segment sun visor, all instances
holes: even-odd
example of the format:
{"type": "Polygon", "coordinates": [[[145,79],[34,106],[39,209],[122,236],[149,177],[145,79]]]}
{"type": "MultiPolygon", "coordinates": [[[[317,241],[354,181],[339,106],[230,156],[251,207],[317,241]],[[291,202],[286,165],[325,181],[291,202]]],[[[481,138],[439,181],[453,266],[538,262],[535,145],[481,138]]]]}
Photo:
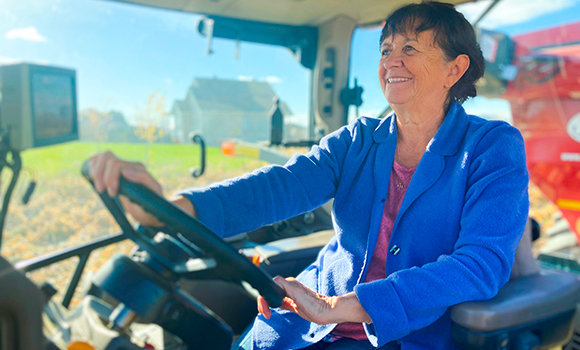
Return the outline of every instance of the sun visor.
{"type": "Polygon", "coordinates": [[[208,37],[208,41],[212,38],[218,38],[257,43],[281,46],[285,47],[291,50],[298,61],[306,68],[313,69],[315,64],[316,58],[318,35],[318,28],[307,26],[296,26],[245,20],[214,16],[202,18],[198,24],[198,32],[203,36],[208,37]]]}

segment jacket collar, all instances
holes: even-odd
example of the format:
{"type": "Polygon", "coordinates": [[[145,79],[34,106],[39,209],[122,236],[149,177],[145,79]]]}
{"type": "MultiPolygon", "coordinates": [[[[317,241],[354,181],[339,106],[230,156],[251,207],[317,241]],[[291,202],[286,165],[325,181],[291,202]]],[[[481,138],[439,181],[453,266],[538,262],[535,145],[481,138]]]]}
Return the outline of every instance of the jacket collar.
{"type": "MultiPolygon", "coordinates": [[[[460,145],[467,129],[468,121],[467,115],[461,105],[456,102],[453,102],[442,124],[436,134],[427,146],[427,150],[436,154],[444,156],[448,156],[456,154],[459,150],[460,145]]],[[[397,136],[397,131],[396,116],[393,112],[388,118],[384,118],[378,125],[373,134],[373,139],[378,143],[382,143],[386,141],[396,142],[397,136]]]]}

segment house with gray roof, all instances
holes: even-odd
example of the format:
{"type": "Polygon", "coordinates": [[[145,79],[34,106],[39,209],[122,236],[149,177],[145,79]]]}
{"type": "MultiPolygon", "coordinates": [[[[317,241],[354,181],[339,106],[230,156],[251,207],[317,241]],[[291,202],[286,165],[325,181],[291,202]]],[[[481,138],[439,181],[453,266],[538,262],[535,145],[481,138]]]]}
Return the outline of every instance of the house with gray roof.
{"type": "MultiPolygon", "coordinates": [[[[268,82],[228,80],[213,78],[195,78],[188,90],[184,99],[175,101],[171,110],[175,123],[175,133],[174,137],[183,142],[191,142],[188,135],[193,131],[201,134],[208,145],[219,146],[222,141],[235,139],[250,142],[268,141],[270,137],[270,114],[276,94],[268,82]]],[[[292,114],[285,103],[281,102],[281,110],[284,115],[292,114]]]]}

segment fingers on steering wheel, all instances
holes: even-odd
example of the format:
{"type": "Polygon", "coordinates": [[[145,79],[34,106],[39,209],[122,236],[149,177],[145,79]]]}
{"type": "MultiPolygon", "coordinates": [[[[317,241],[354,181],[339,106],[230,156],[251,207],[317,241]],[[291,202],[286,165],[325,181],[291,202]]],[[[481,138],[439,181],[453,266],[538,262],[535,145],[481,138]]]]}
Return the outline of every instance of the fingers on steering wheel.
{"type": "Polygon", "coordinates": [[[105,185],[103,182],[103,175],[105,171],[106,164],[111,157],[115,157],[111,152],[107,151],[107,152],[102,153],[92,157],[90,161],[90,169],[89,173],[94,182],[94,185],[97,192],[103,192],[105,189],[105,185]]]}
{"type": "Polygon", "coordinates": [[[291,298],[285,297],[284,296],[283,303],[280,307],[281,309],[293,312],[294,313],[299,314],[299,312],[298,308],[296,304],[291,298]]]}
{"type": "MultiPolygon", "coordinates": [[[[265,299],[260,295],[257,300],[258,312],[264,316],[268,320],[271,316],[271,311],[268,304],[265,299]]],[[[281,309],[293,312],[298,314],[298,309],[296,303],[289,297],[284,297],[282,305],[280,307],[281,309]]],[[[275,276],[274,281],[279,285],[287,292],[286,288],[283,287],[289,282],[293,282],[295,280],[290,277],[291,281],[287,281],[287,280],[280,276],[275,276]]]]}
{"type": "Polygon", "coordinates": [[[108,160],[106,164],[103,176],[103,181],[106,187],[109,196],[113,196],[117,194],[119,186],[119,178],[121,173],[121,169],[124,165],[125,162],[117,160],[116,157],[108,160]]]}
{"type": "Polygon", "coordinates": [[[265,299],[261,296],[259,296],[257,300],[258,312],[263,315],[266,319],[269,319],[271,316],[271,311],[265,299]]]}

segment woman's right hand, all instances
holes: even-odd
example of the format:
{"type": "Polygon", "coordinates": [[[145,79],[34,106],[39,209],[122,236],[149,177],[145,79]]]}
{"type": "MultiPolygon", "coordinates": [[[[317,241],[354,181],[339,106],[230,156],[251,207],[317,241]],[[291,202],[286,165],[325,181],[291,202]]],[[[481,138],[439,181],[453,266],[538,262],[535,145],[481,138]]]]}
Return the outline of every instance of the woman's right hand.
{"type": "MultiPolygon", "coordinates": [[[[163,192],[162,187],[156,179],[147,171],[145,166],[141,163],[122,160],[110,151],[106,151],[95,155],[89,159],[90,170],[89,174],[93,181],[96,190],[100,193],[106,190],[110,197],[117,195],[119,187],[119,179],[121,175],[131,181],[142,184],[163,197],[163,192]]],[[[119,198],[125,210],[136,220],[142,224],[148,226],[161,226],[163,225],[156,217],[142,209],[139,205],[129,201],[126,197],[121,195],[119,198]]]]}

